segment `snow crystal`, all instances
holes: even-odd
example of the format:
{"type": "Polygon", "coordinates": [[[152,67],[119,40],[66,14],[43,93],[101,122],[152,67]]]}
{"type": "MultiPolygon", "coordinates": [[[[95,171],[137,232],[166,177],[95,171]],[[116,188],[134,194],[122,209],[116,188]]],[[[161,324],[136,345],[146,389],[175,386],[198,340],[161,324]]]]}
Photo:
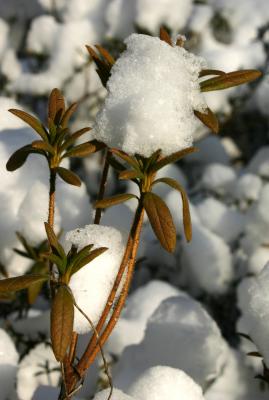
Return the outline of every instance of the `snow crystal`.
{"type": "Polygon", "coordinates": [[[201,387],[190,378],[187,374],[180,370],[166,366],[156,366],[147,370],[134,382],[128,390],[127,393],[140,400],[161,400],[165,399],[174,400],[204,400],[201,387]]]}
{"type": "Polygon", "coordinates": [[[183,252],[181,257],[181,261],[183,268],[183,273],[186,274],[187,281],[191,288],[198,291],[202,289],[209,293],[215,294],[222,293],[226,291],[233,277],[232,258],[230,249],[223,239],[202,226],[195,224],[193,227],[193,235],[191,243],[183,243],[183,252]]]}
{"type": "Polygon", "coordinates": [[[117,61],[112,69],[112,74],[108,82],[108,95],[103,106],[97,116],[96,122],[92,136],[112,147],[117,147],[130,154],[138,153],[144,156],[149,156],[155,151],[161,148],[164,155],[192,146],[193,137],[192,136],[198,121],[193,112],[194,109],[201,111],[205,110],[206,106],[203,95],[201,94],[198,79],[199,72],[205,65],[204,60],[189,53],[181,47],[172,47],[158,38],[143,35],[133,34],[125,42],[128,48],[117,61]]]}
{"type": "MultiPolygon", "coordinates": [[[[89,244],[94,244],[94,248],[103,247],[108,247],[107,251],[87,265],[78,272],[72,276],[70,283],[70,287],[79,306],[91,320],[95,324],[98,322],[114,282],[121,262],[125,247],[126,239],[126,235],[114,228],[105,226],[92,225],[88,225],[81,229],[77,229],[66,234],[66,241],[76,246],[80,249],[89,244]]],[[[76,310],[75,315],[74,330],[81,334],[91,330],[89,323],[81,313],[76,310]]]]}
{"type": "Polygon", "coordinates": [[[180,296],[174,297],[164,300],[152,315],[148,322],[144,339],[140,344],[130,346],[125,349],[116,366],[113,374],[115,386],[125,391],[145,370],[151,367],[160,365],[174,367],[182,370],[189,375],[199,384],[204,387],[219,374],[224,364],[226,357],[226,345],[222,338],[218,327],[201,305],[186,295],[181,294],[180,296]]]}
{"type": "Polygon", "coordinates": [[[9,396],[15,384],[15,380],[18,362],[19,356],[11,339],[9,335],[2,329],[0,329],[0,389],[1,387],[0,396],[0,400],[6,400],[9,396]]]}

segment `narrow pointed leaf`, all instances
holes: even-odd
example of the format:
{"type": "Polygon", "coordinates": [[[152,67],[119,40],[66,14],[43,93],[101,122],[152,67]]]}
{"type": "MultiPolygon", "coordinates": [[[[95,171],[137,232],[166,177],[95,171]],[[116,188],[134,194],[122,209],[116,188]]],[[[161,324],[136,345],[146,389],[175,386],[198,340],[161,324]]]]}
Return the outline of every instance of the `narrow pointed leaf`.
{"type": "Polygon", "coordinates": [[[48,111],[48,117],[57,125],[62,117],[65,111],[65,103],[64,98],[60,90],[56,88],[52,90],[52,91],[49,98],[48,111]]]}
{"type": "Polygon", "coordinates": [[[109,159],[109,163],[116,171],[120,172],[125,170],[125,166],[121,164],[118,160],[114,159],[116,158],[112,156],[111,155],[109,159]]]}
{"type": "Polygon", "coordinates": [[[121,151],[122,150],[114,149],[115,148],[111,149],[111,152],[123,160],[135,169],[139,171],[140,171],[140,167],[136,159],[121,151]]]}
{"type": "Polygon", "coordinates": [[[176,244],[176,231],[171,214],[168,207],[160,197],[153,193],[145,193],[144,200],[144,206],[154,233],[165,250],[169,252],[173,252],[175,248],[176,244]]]}
{"type": "Polygon", "coordinates": [[[74,264],[80,262],[82,258],[83,258],[89,255],[90,251],[92,250],[93,244],[89,244],[82,249],[72,257],[71,262],[68,263],[68,268],[72,268],[74,264]]]}
{"type": "Polygon", "coordinates": [[[101,248],[94,249],[89,255],[84,257],[79,261],[75,263],[72,269],[72,275],[76,273],[82,268],[91,262],[96,258],[109,249],[106,247],[99,247],[101,248]]]}
{"type": "MultiPolygon", "coordinates": [[[[45,281],[43,281],[35,283],[28,287],[27,295],[29,304],[32,305],[36,300],[42,289],[44,282],[45,281]]],[[[31,269],[31,273],[35,273],[46,274],[48,270],[48,269],[47,265],[43,262],[37,261],[31,269]]]]}
{"type": "Polygon", "coordinates": [[[176,190],[180,193],[182,200],[183,215],[183,219],[184,231],[187,242],[191,241],[192,235],[192,230],[191,217],[189,208],[189,204],[187,195],[183,187],[175,180],[171,178],[161,178],[154,181],[154,184],[160,183],[164,183],[176,190]]]}
{"type": "Polygon", "coordinates": [[[66,183],[76,186],[80,187],[81,185],[81,181],[79,177],[74,173],[67,169],[62,167],[58,167],[56,170],[58,174],[66,183]]]}
{"type": "Polygon", "coordinates": [[[121,171],[119,174],[119,179],[122,180],[130,180],[138,178],[142,179],[143,178],[143,174],[141,172],[134,170],[124,170],[126,171],[121,171]]]}
{"type": "Polygon", "coordinates": [[[55,357],[57,361],[62,362],[64,358],[69,346],[71,342],[73,328],[74,316],[74,307],[72,294],[69,292],[68,288],[64,286],[60,286],[52,302],[51,315],[51,337],[52,347],[55,357]]]}
{"type": "Polygon", "coordinates": [[[86,143],[83,143],[74,147],[70,150],[65,153],[62,158],[71,157],[84,157],[95,152],[96,150],[96,146],[95,146],[89,142],[84,142],[86,143]]]}
{"type": "Polygon", "coordinates": [[[238,335],[245,339],[249,340],[250,342],[254,343],[250,336],[244,333],[238,332],[238,335]]]}
{"type": "Polygon", "coordinates": [[[36,252],[34,248],[30,245],[20,232],[16,232],[16,235],[18,239],[23,246],[27,253],[32,259],[36,259],[36,252]]]}
{"type": "Polygon", "coordinates": [[[21,119],[34,129],[43,140],[47,141],[48,139],[47,133],[44,127],[38,119],[27,113],[23,111],[15,109],[9,109],[9,113],[10,112],[21,119]]]}
{"type": "Polygon", "coordinates": [[[34,153],[39,151],[33,149],[31,145],[27,145],[25,146],[24,146],[13,153],[7,162],[6,167],[7,170],[11,172],[12,172],[18,169],[23,166],[27,159],[29,155],[29,154],[34,153]]]}
{"type": "Polygon", "coordinates": [[[199,74],[199,78],[212,75],[210,76],[216,75],[214,76],[218,75],[216,76],[222,75],[226,75],[226,73],[224,71],[211,69],[203,69],[205,70],[201,70],[201,72],[199,74]]]}
{"type": "Polygon", "coordinates": [[[49,243],[52,249],[56,251],[61,258],[63,259],[67,256],[65,256],[65,252],[56,235],[50,225],[46,222],[44,223],[47,236],[49,243]]]}
{"type": "Polygon", "coordinates": [[[259,358],[263,358],[263,356],[258,352],[254,351],[253,352],[249,352],[248,351],[247,356],[257,357],[259,358]]]}
{"type": "Polygon", "coordinates": [[[160,28],[160,32],[159,34],[160,40],[164,41],[165,42],[171,46],[172,46],[172,41],[169,34],[168,33],[163,27],[160,28]]]}
{"type": "Polygon", "coordinates": [[[70,119],[76,110],[77,108],[77,103],[74,103],[70,105],[65,112],[62,118],[61,123],[62,128],[66,128],[68,125],[70,119]]]}
{"type": "Polygon", "coordinates": [[[215,133],[218,133],[219,131],[219,124],[218,120],[216,116],[210,109],[211,108],[207,108],[206,112],[203,113],[195,110],[194,111],[195,116],[205,125],[211,130],[215,133]]]}
{"type": "Polygon", "coordinates": [[[104,58],[108,63],[108,64],[112,66],[115,62],[115,60],[106,49],[99,45],[95,45],[96,49],[97,48],[99,52],[104,58]]]}
{"type": "Polygon", "coordinates": [[[60,274],[63,275],[65,272],[65,259],[60,258],[60,257],[55,254],[48,254],[43,256],[48,259],[50,261],[57,266],[58,269],[60,274]]]}
{"type": "Polygon", "coordinates": [[[136,196],[132,194],[120,194],[118,195],[97,201],[94,206],[96,208],[107,208],[115,205],[120,204],[129,200],[133,198],[138,199],[137,196],[136,196]]]}
{"type": "Polygon", "coordinates": [[[187,155],[198,151],[198,149],[194,147],[190,147],[185,149],[184,149],[177,152],[173,153],[170,155],[161,159],[161,160],[156,162],[152,167],[151,169],[154,173],[155,172],[159,170],[165,166],[171,163],[173,163],[177,161],[187,155]]]}
{"type": "Polygon", "coordinates": [[[13,278],[9,278],[1,280],[0,281],[0,293],[13,292],[25,289],[34,284],[48,280],[48,276],[47,275],[39,274],[31,274],[27,275],[26,275],[13,278]]]}
{"type": "Polygon", "coordinates": [[[257,79],[261,76],[261,72],[256,70],[243,70],[241,71],[237,71],[228,73],[224,75],[207,80],[200,83],[200,87],[202,92],[212,91],[217,90],[221,90],[233,87],[250,82],[257,79]]]}
{"type": "Polygon", "coordinates": [[[40,141],[33,141],[31,145],[34,149],[43,150],[43,151],[48,152],[53,155],[55,154],[55,150],[54,149],[48,142],[40,141]]]}
{"type": "Polygon", "coordinates": [[[74,143],[80,137],[92,129],[93,128],[87,127],[84,128],[77,131],[72,134],[65,140],[60,149],[62,151],[66,149],[74,143]]]}

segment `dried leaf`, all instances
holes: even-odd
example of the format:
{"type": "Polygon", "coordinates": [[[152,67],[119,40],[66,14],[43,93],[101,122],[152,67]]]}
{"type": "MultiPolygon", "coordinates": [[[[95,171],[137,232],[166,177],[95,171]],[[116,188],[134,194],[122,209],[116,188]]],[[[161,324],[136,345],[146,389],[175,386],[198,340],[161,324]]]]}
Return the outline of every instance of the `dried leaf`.
{"type": "Polygon", "coordinates": [[[102,209],[110,207],[127,201],[133,198],[138,199],[137,196],[136,196],[132,194],[120,194],[112,197],[100,200],[95,203],[94,207],[97,208],[102,208],[102,209]]]}
{"type": "Polygon", "coordinates": [[[171,46],[172,46],[172,41],[169,34],[168,33],[163,27],[160,28],[160,32],[159,34],[160,40],[164,41],[165,42],[171,46]]]}
{"type": "Polygon", "coordinates": [[[177,161],[187,155],[198,151],[198,149],[194,147],[191,147],[184,149],[177,152],[173,153],[170,155],[161,159],[162,160],[158,161],[152,166],[151,171],[155,172],[159,170],[165,166],[171,163],[173,163],[177,161]]]}
{"type": "Polygon", "coordinates": [[[72,115],[73,115],[77,108],[77,103],[74,103],[70,105],[65,112],[62,118],[61,123],[62,128],[67,128],[69,121],[72,115]]]}
{"type": "Polygon", "coordinates": [[[56,88],[54,88],[51,92],[49,99],[48,106],[48,115],[49,119],[55,123],[57,125],[58,125],[65,111],[65,103],[64,98],[60,90],[56,88]]]}
{"type": "Polygon", "coordinates": [[[143,203],[153,230],[156,236],[165,250],[169,252],[173,252],[175,248],[176,244],[176,231],[171,214],[167,206],[164,202],[160,197],[153,193],[147,192],[144,196],[144,201],[143,203]]]}
{"type": "Polygon", "coordinates": [[[82,258],[82,259],[75,263],[72,269],[72,275],[76,273],[82,268],[89,263],[102,254],[109,249],[106,247],[101,247],[96,249],[95,249],[88,255],[82,258]]]}
{"type": "Polygon", "coordinates": [[[262,75],[260,71],[254,70],[243,70],[241,71],[237,71],[228,73],[224,75],[207,80],[200,83],[200,87],[202,92],[212,91],[217,90],[221,90],[233,87],[250,82],[257,79],[262,75]]]}
{"type": "Polygon", "coordinates": [[[31,146],[35,149],[40,150],[44,150],[42,151],[48,152],[53,155],[55,154],[55,150],[54,149],[48,142],[40,141],[39,140],[37,141],[32,142],[31,146]]]}
{"type": "Polygon", "coordinates": [[[124,170],[119,173],[119,179],[122,180],[130,180],[138,178],[142,179],[143,178],[143,174],[139,171],[133,170],[124,170]]]}
{"type": "Polygon", "coordinates": [[[108,63],[108,64],[112,66],[115,62],[115,60],[111,55],[106,49],[99,45],[95,45],[96,49],[97,48],[100,53],[108,63]]]}
{"type": "Polygon", "coordinates": [[[71,157],[84,157],[95,152],[96,150],[96,146],[95,146],[89,142],[85,142],[72,148],[72,149],[66,152],[62,157],[62,158],[71,157]]]}
{"type": "Polygon", "coordinates": [[[215,133],[218,133],[219,131],[219,124],[218,120],[216,116],[209,108],[206,109],[207,112],[203,113],[195,110],[194,111],[195,116],[205,125],[215,133]]]}
{"type": "Polygon", "coordinates": [[[215,75],[226,75],[226,73],[222,71],[213,69],[203,69],[205,70],[201,70],[199,74],[199,78],[201,78],[205,76],[213,75],[217,76],[215,75]]]}
{"type": "Polygon", "coordinates": [[[25,122],[36,131],[43,140],[48,141],[48,136],[46,130],[39,120],[31,115],[23,111],[15,109],[9,109],[9,113],[10,112],[21,119],[25,122]]]}
{"type": "Polygon", "coordinates": [[[69,292],[68,288],[64,286],[60,286],[52,302],[51,313],[51,339],[52,347],[55,357],[57,361],[62,362],[64,358],[71,341],[73,329],[74,315],[74,307],[72,294],[69,292]]]}
{"type": "Polygon", "coordinates": [[[27,145],[25,146],[24,146],[13,153],[7,162],[6,167],[7,170],[11,172],[12,172],[18,169],[23,166],[23,165],[26,161],[29,155],[29,154],[34,153],[39,151],[33,149],[31,145],[27,145]]]}
{"type": "Polygon", "coordinates": [[[66,257],[65,254],[65,252],[57,237],[52,228],[46,221],[45,223],[44,223],[47,236],[49,243],[54,252],[56,251],[59,256],[63,259],[66,257]]]}
{"type": "Polygon", "coordinates": [[[9,278],[1,280],[0,281],[0,293],[12,292],[22,290],[27,288],[30,286],[39,282],[44,282],[49,279],[47,275],[39,274],[31,274],[27,275],[26,275],[13,278],[9,278]]]}
{"type": "Polygon", "coordinates": [[[80,187],[81,186],[81,182],[79,177],[74,173],[67,169],[62,167],[57,167],[56,170],[58,174],[66,183],[76,186],[80,187]]]}
{"type": "Polygon", "coordinates": [[[181,194],[183,210],[183,217],[184,231],[187,242],[191,241],[192,237],[192,228],[190,212],[189,207],[189,203],[187,195],[183,187],[175,180],[171,178],[165,177],[166,178],[161,178],[154,181],[154,184],[160,183],[164,183],[168,185],[179,192],[181,194]]]}

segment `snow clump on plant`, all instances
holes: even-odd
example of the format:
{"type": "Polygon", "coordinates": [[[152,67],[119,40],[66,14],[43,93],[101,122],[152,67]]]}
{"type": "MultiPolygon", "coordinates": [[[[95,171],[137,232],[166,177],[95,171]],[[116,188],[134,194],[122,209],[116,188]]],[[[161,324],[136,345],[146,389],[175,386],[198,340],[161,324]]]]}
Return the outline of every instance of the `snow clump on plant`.
{"type": "MultiPolygon", "coordinates": [[[[77,303],[84,313],[89,317],[93,324],[97,323],[100,317],[110,292],[112,288],[120,265],[125,248],[126,240],[125,234],[112,227],[93,225],[88,225],[82,229],[78,229],[71,231],[66,234],[66,241],[78,247],[79,250],[88,245],[93,243],[93,248],[106,247],[109,249],[96,258],[73,275],[70,281],[70,287],[77,303]]],[[[80,334],[86,333],[91,330],[91,326],[85,317],[76,309],[75,311],[74,330],[80,334]]]]}
{"type": "Polygon", "coordinates": [[[205,67],[205,60],[190,53],[180,46],[171,46],[157,38],[139,34],[133,34],[126,39],[127,49],[112,67],[111,74],[107,87],[109,92],[104,104],[97,116],[93,134],[95,138],[106,143],[109,147],[116,147],[130,154],[137,153],[148,158],[156,150],[161,149],[164,155],[192,146],[193,140],[193,135],[198,123],[193,110],[204,112],[207,108],[198,80],[200,71],[205,67]]]}

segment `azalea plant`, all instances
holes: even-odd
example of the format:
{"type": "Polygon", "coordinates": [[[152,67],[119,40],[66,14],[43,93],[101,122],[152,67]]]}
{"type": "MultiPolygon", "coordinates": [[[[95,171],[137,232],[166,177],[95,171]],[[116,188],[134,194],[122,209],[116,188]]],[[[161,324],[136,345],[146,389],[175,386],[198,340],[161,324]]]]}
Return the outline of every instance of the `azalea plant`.
{"type": "MultiPolygon", "coordinates": [[[[32,153],[45,158],[48,166],[49,191],[48,220],[43,222],[48,240],[33,248],[22,235],[17,233],[24,250],[17,249],[20,255],[30,258],[33,262],[32,271],[22,276],[0,280],[0,291],[2,296],[27,288],[29,301],[34,303],[44,284],[49,286],[51,305],[51,344],[56,360],[60,363],[62,375],[61,399],[71,399],[80,388],[86,373],[100,352],[104,355],[102,349],[118,320],[125,303],[132,281],[145,213],[160,245],[169,253],[175,250],[177,238],[175,225],[167,203],[153,191],[159,185],[167,185],[178,192],[182,202],[184,233],[188,243],[192,238],[192,228],[188,197],[182,184],[169,176],[159,178],[158,174],[161,169],[197,151],[193,145],[196,128],[202,123],[215,133],[219,130],[218,120],[207,105],[203,92],[222,90],[256,80],[262,74],[256,70],[246,70],[231,72],[209,69],[203,59],[188,52],[184,47],[185,39],[180,35],[174,42],[162,27],[159,38],[138,34],[131,35],[126,41],[126,49],[116,61],[106,49],[98,45],[87,49],[103,85],[107,90],[107,95],[92,128],[83,128],[75,132],[70,131],[69,122],[78,105],[74,103],[67,108],[61,90],[53,89],[48,102],[48,118],[45,124],[26,112],[14,108],[9,111],[36,131],[39,139],[19,149],[9,158],[6,167],[11,172],[21,167],[32,153]],[[89,157],[98,151],[104,151],[104,164],[93,224],[69,233],[63,245],[61,232],[55,231],[54,217],[55,209],[55,196],[58,178],[70,185],[80,186],[80,178],[65,166],[65,160],[74,157],[89,157]],[[99,226],[103,210],[132,199],[138,202],[128,236],[116,229],[99,226]],[[106,197],[105,190],[110,167],[116,171],[119,180],[130,181],[137,185],[139,194],[127,193],[106,197]],[[78,335],[90,331],[92,336],[83,354],[78,359],[76,351],[78,335]],[[108,280],[103,291],[94,280],[97,269],[108,280]],[[90,131],[91,139],[78,145],[77,140],[90,131]],[[86,289],[86,296],[92,296],[89,306],[89,297],[85,301],[82,288],[86,289]]],[[[106,371],[112,388],[111,379],[104,359],[106,371]]]]}

